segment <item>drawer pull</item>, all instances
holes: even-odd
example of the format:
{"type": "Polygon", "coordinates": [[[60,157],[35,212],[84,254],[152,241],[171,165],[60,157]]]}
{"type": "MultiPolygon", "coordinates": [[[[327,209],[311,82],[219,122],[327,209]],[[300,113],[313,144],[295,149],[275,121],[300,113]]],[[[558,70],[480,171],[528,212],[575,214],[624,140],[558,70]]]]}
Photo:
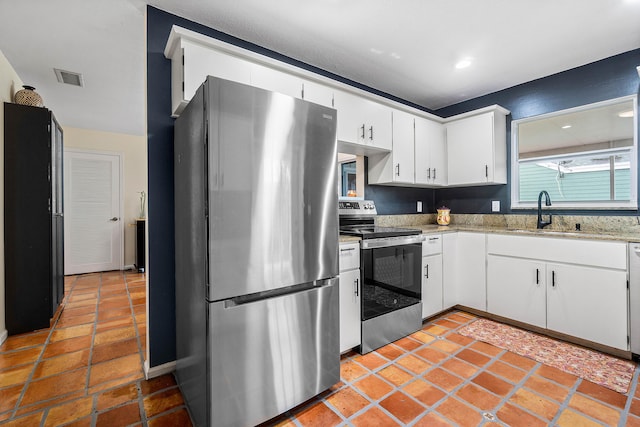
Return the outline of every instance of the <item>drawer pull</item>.
{"type": "Polygon", "coordinates": [[[539,270],[540,269],[536,268],[536,284],[539,284],[539,270]]]}
{"type": "Polygon", "coordinates": [[[354,280],[355,296],[359,296],[359,279],[356,279],[354,280]]]}
{"type": "Polygon", "coordinates": [[[350,247],[352,248],[341,248],[340,251],[342,252],[346,252],[353,251],[357,248],[350,247]]]}

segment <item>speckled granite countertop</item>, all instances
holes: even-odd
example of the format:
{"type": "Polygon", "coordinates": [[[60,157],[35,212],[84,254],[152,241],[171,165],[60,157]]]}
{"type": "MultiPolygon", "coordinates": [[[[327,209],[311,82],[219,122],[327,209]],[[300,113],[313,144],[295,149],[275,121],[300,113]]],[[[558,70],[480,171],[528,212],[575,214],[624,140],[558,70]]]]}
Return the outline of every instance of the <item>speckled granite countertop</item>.
{"type": "Polygon", "coordinates": [[[436,214],[412,214],[410,215],[398,215],[378,216],[377,224],[387,226],[401,226],[420,229],[424,234],[464,231],[516,235],[579,239],[621,241],[626,242],[640,242],[640,218],[636,216],[582,216],[554,215],[552,225],[542,230],[536,229],[537,215],[511,214],[507,215],[497,214],[452,214],[450,226],[440,226],[436,224],[436,214]],[[580,224],[581,231],[575,231],[576,224],[580,224]]]}
{"type": "MultiPolygon", "coordinates": [[[[376,219],[376,224],[382,226],[415,228],[421,230],[423,234],[455,232],[461,231],[558,238],[566,238],[592,240],[604,240],[626,242],[640,242],[640,217],[634,216],[582,216],[554,215],[552,224],[546,228],[541,230],[536,229],[537,215],[531,215],[511,214],[507,215],[497,214],[452,214],[450,226],[440,226],[436,224],[436,214],[409,214],[407,215],[379,215],[376,219]],[[580,224],[581,231],[575,231],[576,224],[580,224]]],[[[359,241],[358,237],[340,235],[340,243],[359,241]]]]}
{"type": "Polygon", "coordinates": [[[471,225],[458,225],[440,226],[436,224],[413,226],[411,227],[422,230],[423,234],[441,233],[465,231],[468,232],[478,232],[496,234],[502,234],[543,237],[558,238],[566,238],[592,240],[604,240],[630,242],[640,242],[640,234],[634,233],[633,234],[617,232],[605,233],[592,233],[581,231],[574,231],[570,232],[566,231],[529,229],[511,229],[498,227],[471,225]]]}

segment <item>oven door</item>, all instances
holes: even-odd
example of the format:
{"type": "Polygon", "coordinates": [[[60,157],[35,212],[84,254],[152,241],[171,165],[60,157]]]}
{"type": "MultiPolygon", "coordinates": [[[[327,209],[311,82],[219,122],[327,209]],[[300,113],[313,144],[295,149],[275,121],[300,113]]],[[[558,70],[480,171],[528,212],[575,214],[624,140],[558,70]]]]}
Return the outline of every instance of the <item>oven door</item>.
{"type": "Polygon", "coordinates": [[[362,276],[361,317],[363,321],[371,319],[421,302],[421,277],[422,245],[423,235],[363,240],[361,244],[361,272],[362,276]]]}

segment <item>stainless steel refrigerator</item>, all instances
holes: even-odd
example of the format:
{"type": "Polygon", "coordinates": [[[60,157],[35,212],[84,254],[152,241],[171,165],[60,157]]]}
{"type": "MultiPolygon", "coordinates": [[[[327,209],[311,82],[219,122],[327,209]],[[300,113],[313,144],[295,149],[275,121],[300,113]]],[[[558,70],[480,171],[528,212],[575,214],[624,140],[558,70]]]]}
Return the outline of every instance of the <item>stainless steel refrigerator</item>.
{"type": "Polygon", "coordinates": [[[316,395],[339,381],[338,242],[336,111],[330,108],[234,82],[208,77],[175,123],[175,214],[177,379],[195,424],[203,426],[253,426],[276,416],[316,395]]]}

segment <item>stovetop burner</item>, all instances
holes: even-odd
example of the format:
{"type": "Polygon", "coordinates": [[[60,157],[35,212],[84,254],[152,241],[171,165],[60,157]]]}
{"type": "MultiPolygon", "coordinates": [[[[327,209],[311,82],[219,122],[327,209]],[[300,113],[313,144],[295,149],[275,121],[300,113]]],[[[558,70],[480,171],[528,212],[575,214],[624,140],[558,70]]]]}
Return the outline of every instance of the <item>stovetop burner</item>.
{"type": "Polygon", "coordinates": [[[383,227],[372,225],[348,225],[340,227],[340,233],[344,235],[349,235],[361,237],[363,239],[368,239],[384,237],[390,237],[412,235],[416,235],[421,234],[421,230],[417,229],[390,227],[383,227]]]}
{"type": "Polygon", "coordinates": [[[369,239],[385,237],[391,237],[415,235],[421,234],[421,230],[417,229],[375,226],[375,219],[377,212],[374,202],[369,200],[361,200],[357,201],[339,201],[340,233],[344,235],[349,235],[361,237],[363,239],[369,239]]]}

